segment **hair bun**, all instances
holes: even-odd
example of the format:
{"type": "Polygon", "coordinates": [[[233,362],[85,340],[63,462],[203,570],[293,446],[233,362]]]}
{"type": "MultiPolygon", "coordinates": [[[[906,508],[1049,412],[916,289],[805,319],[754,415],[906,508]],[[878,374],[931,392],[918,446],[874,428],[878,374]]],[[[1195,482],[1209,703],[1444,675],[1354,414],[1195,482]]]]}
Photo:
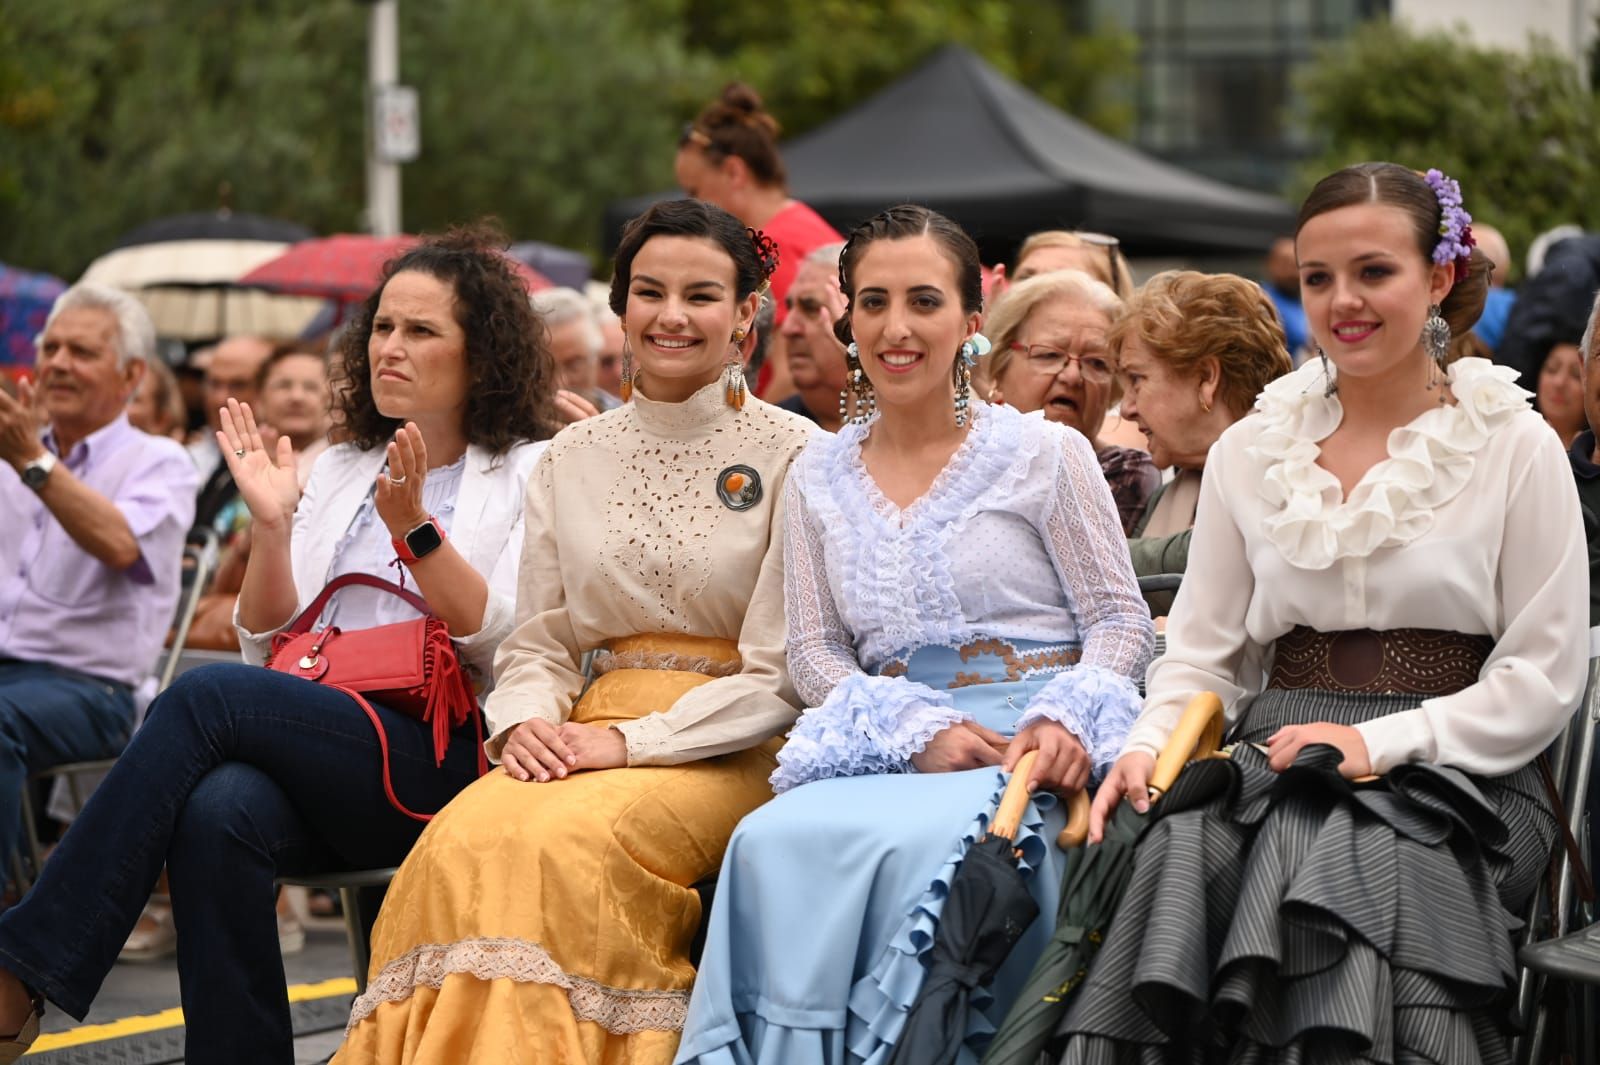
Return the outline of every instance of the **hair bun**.
{"type": "Polygon", "coordinates": [[[763,282],[768,282],[779,265],[780,257],[778,247],[775,241],[763,232],[752,228],[746,230],[761,266],[761,278],[763,282]]]}
{"type": "Polygon", "coordinates": [[[754,88],[743,82],[731,82],[724,87],[717,100],[707,111],[715,110],[721,113],[717,115],[718,123],[727,122],[756,128],[776,140],[781,129],[775,117],[767,112],[762,98],[754,88]]]}

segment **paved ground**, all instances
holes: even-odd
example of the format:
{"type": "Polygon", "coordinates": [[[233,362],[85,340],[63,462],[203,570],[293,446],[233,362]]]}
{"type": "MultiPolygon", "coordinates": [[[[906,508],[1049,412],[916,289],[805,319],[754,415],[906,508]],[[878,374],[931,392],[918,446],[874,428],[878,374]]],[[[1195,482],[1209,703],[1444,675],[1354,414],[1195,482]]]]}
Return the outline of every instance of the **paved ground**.
{"type": "MultiPolygon", "coordinates": [[[[81,1062],[125,1062],[129,1065],[155,1065],[181,1061],[181,1020],[170,1012],[180,1005],[176,961],[170,957],[159,962],[117,965],[108,977],[83,1024],[55,1009],[46,1013],[39,1047],[27,1060],[42,1065],[76,1065],[81,1062]],[[59,1044],[74,1041],[73,1032],[81,1041],[67,1047],[59,1044]]],[[[351,962],[341,921],[317,922],[308,930],[305,951],[283,959],[288,984],[302,1000],[295,1007],[297,1065],[325,1061],[339,1045],[353,987],[351,962]]]]}

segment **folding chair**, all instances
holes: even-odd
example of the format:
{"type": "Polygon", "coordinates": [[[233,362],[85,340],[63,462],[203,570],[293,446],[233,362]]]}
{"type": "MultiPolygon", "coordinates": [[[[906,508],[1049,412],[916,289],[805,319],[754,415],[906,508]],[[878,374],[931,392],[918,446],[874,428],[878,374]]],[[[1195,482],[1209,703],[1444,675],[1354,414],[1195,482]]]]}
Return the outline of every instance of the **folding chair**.
{"type": "MultiPolygon", "coordinates": [[[[156,672],[157,694],[168,686],[175,675],[182,648],[200,600],[219,561],[220,551],[218,536],[212,529],[196,527],[187,534],[182,563],[180,596],[175,614],[173,639],[160,658],[156,672]]],[[[44,856],[33,799],[35,785],[47,781],[63,783],[73,809],[80,810],[98,781],[116,763],[113,758],[61,764],[31,774],[22,791],[22,815],[25,827],[26,861],[31,863],[31,870],[26,869],[23,855],[13,856],[18,890],[25,893],[42,867],[44,856]]],[[[135,726],[142,717],[142,709],[135,726]]]]}
{"type": "MultiPolygon", "coordinates": [[[[1543,999],[1550,981],[1571,981],[1586,984],[1600,984],[1600,926],[1595,923],[1592,905],[1574,905],[1578,872],[1562,853],[1551,912],[1544,892],[1539,892],[1531,906],[1518,957],[1523,966],[1519,987],[1518,1014],[1524,1021],[1525,1032],[1518,1042],[1516,1060],[1527,1065],[1542,1061],[1549,1035],[1549,1010],[1543,999]]],[[[1596,743],[1596,728],[1600,726],[1600,628],[1590,629],[1590,660],[1584,698],[1570,725],[1551,750],[1552,769],[1567,812],[1569,828],[1583,850],[1588,837],[1587,804],[1596,743]]],[[[1574,1012],[1579,1022],[1580,1061],[1596,1061],[1596,1036],[1594,1010],[1581,1007],[1574,1012]]]]}
{"type": "Polygon", "coordinates": [[[358,995],[365,991],[370,960],[370,921],[364,913],[361,896],[362,889],[387,887],[398,869],[387,868],[312,875],[279,877],[277,882],[281,886],[294,886],[320,890],[333,890],[338,892],[341,902],[358,995]]]}

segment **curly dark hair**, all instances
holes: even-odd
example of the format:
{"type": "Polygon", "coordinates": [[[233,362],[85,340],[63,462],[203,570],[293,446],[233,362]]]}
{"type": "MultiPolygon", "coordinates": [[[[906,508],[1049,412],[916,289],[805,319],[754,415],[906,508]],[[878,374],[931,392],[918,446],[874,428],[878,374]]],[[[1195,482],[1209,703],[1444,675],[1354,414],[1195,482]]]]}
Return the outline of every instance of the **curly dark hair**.
{"type": "Polygon", "coordinates": [[[633,260],[650,237],[661,235],[694,237],[714,241],[729,255],[735,266],[737,299],[743,300],[770,278],[779,263],[776,244],[761,232],[748,228],[728,211],[707,202],[689,199],[660,201],[627,223],[615,255],[609,302],[611,308],[619,317],[625,314],[633,260]]]}
{"type": "Polygon", "coordinates": [[[387,282],[398,273],[415,270],[448,284],[455,290],[455,318],[464,331],[469,384],[463,427],[468,441],[500,456],[522,441],[548,439],[561,427],[554,408],[556,373],[541,321],[529,303],[527,287],[503,251],[509,244],[497,225],[487,220],[428,236],[386,264],[379,285],[359,308],[340,337],[335,401],[347,439],[365,450],[384,445],[403,422],[379,413],[373,398],[368,348],[377,309],[387,282]]]}

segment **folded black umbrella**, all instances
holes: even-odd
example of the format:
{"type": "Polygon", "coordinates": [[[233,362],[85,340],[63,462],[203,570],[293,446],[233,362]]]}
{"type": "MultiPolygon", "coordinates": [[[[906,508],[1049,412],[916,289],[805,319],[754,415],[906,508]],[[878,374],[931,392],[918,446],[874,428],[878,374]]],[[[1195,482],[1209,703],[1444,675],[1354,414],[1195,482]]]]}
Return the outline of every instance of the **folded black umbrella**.
{"type": "Polygon", "coordinates": [[[1018,940],[1040,913],[1017,863],[1013,841],[1029,797],[1025,784],[1036,758],[1036,752],[1028,752],[1018,762],[986,837],[969,848],[953,878],[928,958],[928,971],[890,1061],[890,1065],[951,1065],[956,1059],[966,1028],[966,1017],[973,990],[990,983],[1018,940]]]}
{"type": "MultiPolygon", "coordinates": [[[[1086,976],[1134,870],[1136,845],[1150,824],[1151,812],[1140,813],[1124,801],[1107,822],[1100,844],[1069,849],[1055,931],[1017,999],[989,1045],[982,1065],[1034,1065],[1052,1040],[1074,992],[1086,976]]],[[[1165,793],[1188,760],[1215,752],[1222,735],[1222,706],[1215,694],[1203,693],[1192,700],[1157,763],[1150,782],[1152,801],[1165,793]]]]}

